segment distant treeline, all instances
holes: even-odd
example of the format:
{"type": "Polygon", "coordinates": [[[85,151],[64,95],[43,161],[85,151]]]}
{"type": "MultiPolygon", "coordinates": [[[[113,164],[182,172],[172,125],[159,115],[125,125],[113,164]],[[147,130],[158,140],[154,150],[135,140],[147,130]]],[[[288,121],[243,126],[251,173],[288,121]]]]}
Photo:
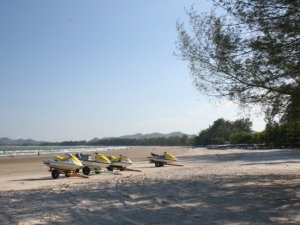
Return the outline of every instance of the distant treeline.
{"type": "Polygon", "coordinates": [[[232,144],[236,145],[245,144],[251,145],[255,144],[267,146],[265,147],[269,148],[293,148],[300,147],[300,120],[286,123],[278,123],[268,124],[265,130],[261,132],[255,132],[251,130],[252,122],[248,119],[241,119],[234,121],[229,121],[221,118],[215,121],[214,121],[213,125],[206,129],[201,131],[193,140],[192,145],[199,146],[217,145],[232,144]]]}
{"type": "Polygon", "coordinates": [[[182,137],[176,136],[169,137],[167,138],[163,137],[155,138],[140,139],[114,138],[108,138],[100,139],[96,141],[73,141],[55,142],[57,143],[49,142],[44,142],[39,145],[44,146],[54,145],[63,146],[77,146],[81,145],[94,146],[185,146],[192,145],[193,139],[188,137],[187,135],[183,135],[182,137]]]}
{"type": "Polygon", "coordinates": [[[54,145],[61,146],[77,146],[81,145],[94,146],[205,146],[220,145],[251,146],[264,146],[267,148],[300,148],[300,120],[286,123],[276,123],[268,124],[263,132],[254,132],[252,129],[252,123],[249,118],[245,118],[231,121],[221,118],[213,122],[213,124],[206,129],[201,131],[198,135],[191,137],[186,135],[180,136],[138,139],[128,138],[106,138],[89,141],[84,140],[80,141],[49,142],[45,142],[38,144],[44,146],[54,145]]]}

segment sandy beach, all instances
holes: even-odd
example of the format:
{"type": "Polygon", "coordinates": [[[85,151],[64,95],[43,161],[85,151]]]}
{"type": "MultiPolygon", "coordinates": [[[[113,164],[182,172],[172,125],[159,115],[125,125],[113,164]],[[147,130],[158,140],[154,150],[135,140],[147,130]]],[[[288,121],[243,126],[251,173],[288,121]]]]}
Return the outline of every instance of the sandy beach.
{"type": "Polygon", "coordinates": [[[121,150],[110,150],[105,153],[109,155],[120,154],[127,155],[135,163],[130,167],[143,172],[121,171],[120,175],[106,174],[91,174],[88,179],[77,177],[69,177],[61,176],[54,181],[46,166],[42,164],[42,160],[50,158],[50,155],[14,157],[0,157],[0,224],[125,224],[250,224],[300,224],[300,150],[209,150],[201,148],[166,147],[132,147],[121,150]],[[183,167],[174,166],[156,167],[146,161],[151,152],[161,153],[165,151],[173,153],[183,167]]]}

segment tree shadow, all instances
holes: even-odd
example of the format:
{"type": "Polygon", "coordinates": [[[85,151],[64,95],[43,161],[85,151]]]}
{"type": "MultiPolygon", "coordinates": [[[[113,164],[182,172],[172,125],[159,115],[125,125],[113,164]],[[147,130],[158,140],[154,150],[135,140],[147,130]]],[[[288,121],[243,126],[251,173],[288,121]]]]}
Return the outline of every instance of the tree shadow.
{"type": "MultiPolygon", "coordinates": [[[[33,178],[22,179],[12,180],[10,181],[18,181],[16,182],[21,181],[38,181],[49,180],[53,180],[53,178],[48,176],[47,177],[33,178]]],[[[59,179],[64,179],[68,177],[60,176],[59,179]]]]}
{"type": "Polygon", "coordinates": [[[216,175],[206,176],[196,175],[193,179],[169,180],[146,178],[142,180],[132,179],[121,179],[115,182],[104,181],[84,186],[76,186],[26,191],[0,192],[0,200],[2,207],[0,214],[0,224],[17,224],[28,221],[33,218],[41,224],[165,224],[283,224],[292,225],[300,223],[299,213],[300,209],[299,197],[300,185],[300,175],[281,175],[271,174],[267,175],[224,176],[216,175]]]}
{"type": "Polygon", "coordinates": [[[259,164],[257,163],[266,164],[291,163],[300,163],[300,150],[247,150],[240,152],[226,153],[226,150],[222,150],[227,154],[218,154],[196,155],[182,156],[178,157],[178,159],[187,162],[205,162],[209,163],[235,161],[240,161],[244,163],[259,164]]]}

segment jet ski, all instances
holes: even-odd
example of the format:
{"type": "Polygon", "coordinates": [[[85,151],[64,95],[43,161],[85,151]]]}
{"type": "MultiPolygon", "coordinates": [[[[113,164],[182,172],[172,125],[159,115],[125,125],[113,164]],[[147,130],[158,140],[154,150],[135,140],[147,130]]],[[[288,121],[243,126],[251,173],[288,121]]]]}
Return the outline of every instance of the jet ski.
{"type": "Polygon", "coordinates": [[[78,172],[80,168],[84,167],[83,166],[81,162],[75,155],[71,154],[66,154],[63,156],[59,155],[55,155],[53,159],[44,160],[43,163],[50,168],[49,171],[51,172],[52,176],[53,179],[57,179],[61,173],[65,174],[66,177],[72,176],[78,172]]]}
{"type": "Polygon", "coordinates": [[[121,170],[119,171],[123,171],[126,170],[128,166],[129,166],[133,163],[130,159],[125,156],[121,155],[117,156],[107,156],[107,157],[111,162],[111,163],[107,168],[108,170],[113,171],[113,169],[116,169],[114,168],[121,170]]]}
{"type": "Polygon", "coordinates": [[[82,171],[84,175],[89,175],[91,170],[94,170],[96,174],[99,174],[101,170],[108,167],[111,163],[109,159],[104,155],[99,153],[95,153],[95,155],[94,160],[91,155],[78,153],[76,155],[83,165],[82,171]]]}
{"type": "Polygon", "coordinates": [[[166,152],[162,155],[160,155],[155,153],[151,153],[151,156],[149,157],[148,158],[150,162],[150,163],[154,163],[156,167],[161,167],[165,165],[173,165],[180,166],[182,165],[174,164],[175,161],[177,161],[177,158],[173,155],[170,153],[166,152]]]}

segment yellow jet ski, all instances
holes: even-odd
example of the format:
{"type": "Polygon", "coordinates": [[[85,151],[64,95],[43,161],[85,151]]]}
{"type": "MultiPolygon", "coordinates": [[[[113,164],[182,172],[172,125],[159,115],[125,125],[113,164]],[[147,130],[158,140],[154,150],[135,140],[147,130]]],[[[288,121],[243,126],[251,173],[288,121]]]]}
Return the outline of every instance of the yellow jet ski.
{"type": "Polygon", "coordinates": [[[149,157],[148,158],[150,162],[150,163],[154,163],[156,167],[161,167],[165,165],[173,165],[180,166],[182,165],[174,164],[175,161],[177,161],[177,158],[173,155],[170,153],[166,152],[162,155],[156,154],[155,153],[151,153],[151,156],[149,157]]]}
{"type": "Polygon", "coordinates": [[[68,177],[72,175],[73,175],[79,171],[79,169],[83,167],[82,163],[81,162],[75,155],[71,154],[66,154],[63,156],[59,155],[55,155],[53,159],[44,160],[43,163],[50,168],[49,171],[51,172],[52,176],[53,179],[57,179],[61,173],[66,174],[64,175],[68,177]]]}
{"type": "Polygon", "coordinates": [[[94,160],[91,155],[78,153],[76,155],[79,159],[83,165],[82,171],[84,175],[89,175],[91,170],[94,170],[96,174],[99,174],[101,170],[108,167],[111,163],[109,159],[104,155],[99,153],[95,153],[95,155],[94,160]]]}
{"type": "Polygon", "coordinates": [[[130,159],[125,156],[121,155],[117,156],[107,156],[107,157],[111,162],[111,164],[106,168],[110,171],[114,171],[112,170],[115,169],[115,168],[121,170],[119,171],[123,171],[126,170],[128,166],[129,166],[133,163],[130,159]]]}

